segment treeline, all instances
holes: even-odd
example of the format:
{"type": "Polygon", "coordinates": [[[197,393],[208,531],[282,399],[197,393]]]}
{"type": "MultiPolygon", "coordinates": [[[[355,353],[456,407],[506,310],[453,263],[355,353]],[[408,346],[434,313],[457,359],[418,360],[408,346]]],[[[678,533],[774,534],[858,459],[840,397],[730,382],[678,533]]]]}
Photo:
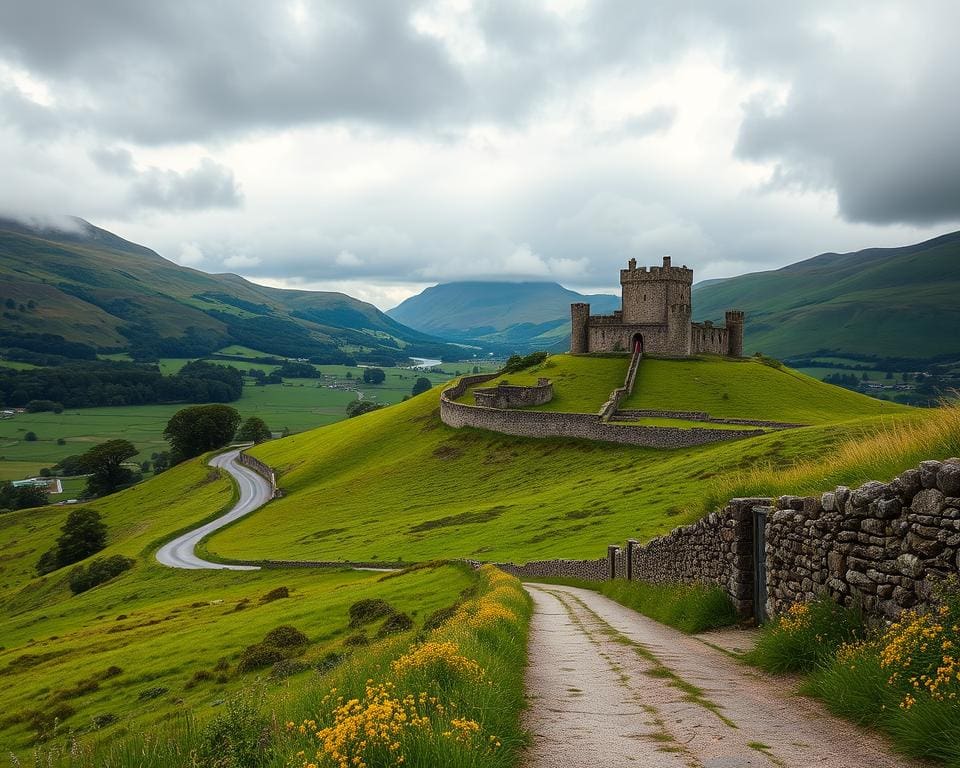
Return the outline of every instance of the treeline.
{"type": "Polygon", "coordinates": [[[236,368],[200,361],[189,362],[174,376],[163,376],[157,367],[117,361],[68,362],[57,367],[18,371],[0,367],[0,404],[9,407],[27,407],[31,402],[44,401],[50,404],[50,411],[59,406],[71,408],[136,405],[179,402],[231,402],[241,398],[243,383],[242,374],[236,368]]]}

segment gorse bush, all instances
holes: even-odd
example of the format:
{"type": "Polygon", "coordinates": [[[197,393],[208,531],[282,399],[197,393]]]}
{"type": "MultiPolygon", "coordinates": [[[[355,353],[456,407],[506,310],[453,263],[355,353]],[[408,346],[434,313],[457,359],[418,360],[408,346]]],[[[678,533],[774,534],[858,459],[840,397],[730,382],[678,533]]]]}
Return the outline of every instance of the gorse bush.
{"type": "Polygon", "coordinates": [[[746,661],[771,672],[803,671],[808,672],[828,664],[841,646],[856,641],[862,637],[864,632],[864,620],[860,609],[840,606],[828,598],[824,597],[813,601],[793,603],[785,614],[773,619],[764,626],[755,648],[746,655],[746,661]]]}
{"type": "Polygon", "coordinates": [[[545,362],[548,356],[547,351],[537,351],[524,356],[516,355],[509,357],[500,372],[504,374],[518,372],[541,364],[545,362]]]}
{"type": "Polygon", "coordinates": [[[303,632],[289,625],[281,625],[269,631],[264,637],[263,644],[284,648],[290,648],[305,645],[309,643],[309,639],[303,632]]]}
{"type": "Polygon", "coordinates": [[[75,594],[79,594],[104,583],[114,578],[132,567],[136,563],[133,559],[120,555],[115,555],[105,558],[97,558],[90,562],[86,567],[81,565],[72,570],[68,580],[71,591],[75,594]]]}

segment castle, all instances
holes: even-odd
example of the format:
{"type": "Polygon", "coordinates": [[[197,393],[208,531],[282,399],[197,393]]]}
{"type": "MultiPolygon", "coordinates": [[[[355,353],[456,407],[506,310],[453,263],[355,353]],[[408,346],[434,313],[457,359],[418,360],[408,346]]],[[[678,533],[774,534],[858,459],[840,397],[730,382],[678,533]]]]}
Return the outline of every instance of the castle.
{"type": "Polygon", "coordinates": [[[630,259],[627,269],[621,270],[622,308],[611,315],[591,315],[589,303],[575,303],[571,305],[571,354],[594,352],[635,352],[666,357],[685,357],[705,353],[741,357],[743,353],[743,335],[744,313],[736,310],[726,311],[725,327],[714,326],[711,322],[691,323],[691,295],[693,271],[685,266],[673,268],[670,257],[664,257],[662,267],[637,267],[636,259],[630,259]]]}

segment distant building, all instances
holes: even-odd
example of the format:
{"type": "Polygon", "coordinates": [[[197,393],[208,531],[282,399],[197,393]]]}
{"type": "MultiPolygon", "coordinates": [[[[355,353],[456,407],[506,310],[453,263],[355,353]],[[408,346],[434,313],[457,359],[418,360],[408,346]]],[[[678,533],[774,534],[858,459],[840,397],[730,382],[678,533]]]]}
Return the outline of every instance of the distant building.
{"type": "Polygon", "coordinates": [[[575,303],[571,305],[571,354],[594,352],[632,352],[638,349],[645,354],[667,357],[685,357],[705,353],[741,357],[743,353],[743,334],[744,312],[736,310],[726,311],[726,326],[714,326],[711,322],[693,323],[691,297],[693,271],[685,266],[673,268],[670,257],[664,257],[662,266],[638,267],[634,258],[628,262],[628,268],[619,271],[622,290],[622,308],[611,315],[591,315],[589,303],[575,303]]]}
{"type": "Polygon", "coordinates": [[[14,488],[23,487],[36,487],[45,489],[49,494],[59,494],[63,492],[61,480],[57,478],[45,478],[39,477],[20,480],[15,480],[10,483],[14,488]]]}

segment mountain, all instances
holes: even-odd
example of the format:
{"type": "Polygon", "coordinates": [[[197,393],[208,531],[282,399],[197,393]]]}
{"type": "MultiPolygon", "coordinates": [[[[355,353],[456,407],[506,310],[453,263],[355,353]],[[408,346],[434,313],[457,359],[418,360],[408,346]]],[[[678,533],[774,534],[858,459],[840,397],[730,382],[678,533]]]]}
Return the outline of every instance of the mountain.
{"type": "Polygon", "coordinates": [[[519,351],[532,348],[563,349],[568,345],[570,304],[576,302],[590,302],[594,312],[609,313],[620,306],[620,297],[604,294],[584,295],[550,282],[490,282],[474,281],[442,284],[427,288],[386,313],[395,320],[423,332],[461,341],[475,341],[519,351]]]}
{"type": "Polygon", "coordinates": [[[709,281],[695,289],[693,307],[696,318],[721,321],[727,307],[746,310],[745,347],[748,352],[760,351],[780,358],[796,358],[827,350],[842,354],[927,358],[960,353],[960,232],[956,231],[915,245],[893,248],[873,248],[850,253],[825,253],[777,270],[753,273],[717,282],[709,281]]]}
{"type": "Polygon", "coordinates": [[[407,359],[408,355],[439,358],[456,356],[458,348],[397,322],[371,305],[340,293],[287,290],[259,286],[233,274],[213,275],[178,265],[150,250],[76,218],[68,230],[34,228],[18,222],[0,219],[0,307],[3,311],[0,347],[56,352],[70,356],[91,356],[93,351],[128,351],[137,356],[199,356],[235,342],[280,356],[316,358],[319,362],[338,362],[358,357],[371,362],[407,359]]]}

